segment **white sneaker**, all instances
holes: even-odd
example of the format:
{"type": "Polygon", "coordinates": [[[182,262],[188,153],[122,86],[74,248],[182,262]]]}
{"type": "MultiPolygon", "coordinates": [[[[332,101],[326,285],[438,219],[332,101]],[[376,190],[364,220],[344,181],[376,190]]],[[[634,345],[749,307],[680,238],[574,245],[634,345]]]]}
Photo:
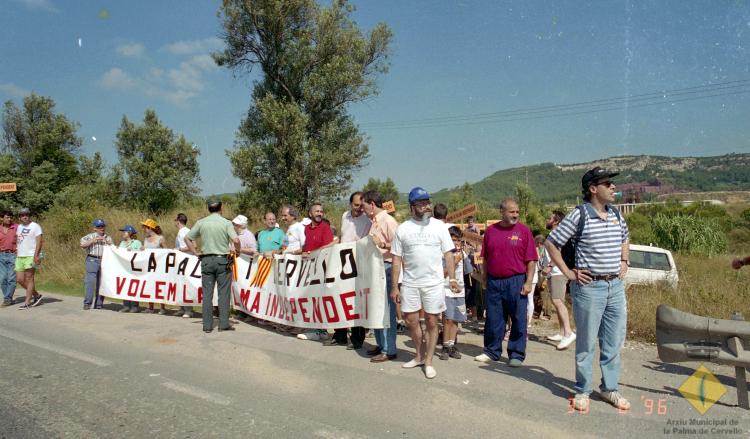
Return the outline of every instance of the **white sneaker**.
{"type": "Polygon", "coordinates": [[[563,336],[561,333],[560,333],[553,335],[545,337],[550,341],[554,341],[558,342],[562,340],[563,336]]]}
{"type": "Polygon", "coordinates": [[[435,378],[437,375],[437,373],[434,367],[430,366],[426,366],[424,370],[424,371],[426,378],[431,379],[435,378]]]}
{"type": "Polygon", "coordinates": [[[576,333],[572,332],[570,336],[563,336],[560,342],[557,346],[557,350],[563,350],[569,347],[576,339],[576,333]]]}
{"type": "Polygon", "coordinates": [[[318,341],[327,339],[327,332],[320,330],[313,330],[296,335],[298,339],[313,341],[318,341]]]}
{"type": "Polygon", "coordinates": [[[484,353],[482,353],[474,358],[475,361],[486,363],[490,363],[494,361],[489,356],[484,353]]]}
{"type": "Polygon", "coordinates": [[[626,411],[630,409],[631,405],[628,400],[623,397],[617,390],[609,392],[605,391],[600,392],[600,395],[603,400],[609,403],[620,410],[626,411]]]}
{"type": "Polygon", "coordinates": [[[413,359],[407,362],[402,365],[402,368],[408,369],[413,368],[420,366],[421,366],[425,363],[423,361],[421,362],[416,361],[416,359],[413,359]]]}

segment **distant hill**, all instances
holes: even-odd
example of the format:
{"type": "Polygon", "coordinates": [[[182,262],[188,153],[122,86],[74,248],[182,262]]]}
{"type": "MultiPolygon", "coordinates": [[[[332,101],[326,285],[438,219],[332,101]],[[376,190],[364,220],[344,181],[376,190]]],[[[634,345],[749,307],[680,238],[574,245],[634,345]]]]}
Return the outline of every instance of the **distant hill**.
{"type": "MultiPolygon", "coordinates": [[[[561,164],[547,163],[498,171],[472,185],[475,196],[479,199],[494,203],[507,196],[512,195],[517,182],[526,182],[540,199],[545,202],[575,202],[580,193],[580,183],[582,175],[589,169],[599,166],[616,171],[621,173],[615,179],[618,184],[654,182],[673,186],[676,190],[696,192],[750,190],[750,154],[730,154],[721,156],[700,157],[636,156],[619,156],[581,164],[561,164]]],[[[433,195],[436,200],[445,202],[450,199],[451,192],[460,190],[460,187],[439,190],[433,195]]]]}

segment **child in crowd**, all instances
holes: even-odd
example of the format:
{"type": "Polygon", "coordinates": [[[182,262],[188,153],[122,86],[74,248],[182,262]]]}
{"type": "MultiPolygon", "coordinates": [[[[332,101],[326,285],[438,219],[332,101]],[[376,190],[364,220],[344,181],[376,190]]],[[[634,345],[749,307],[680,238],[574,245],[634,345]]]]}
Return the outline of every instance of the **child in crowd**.
{"type": "MultiPolygon", "coordinates": [[[[134,226],[128,224],[119,230],[122,232],[122,239],[118,247],[130,251],[139,251],[142,247],[142,243],[137,238],[137,232],[134,226]]],[[[125,313],[129,312],[136,313],[140,312],[139,303],[136,301],[131,301],[123,300],[123,307],[118,311],[125,313]]]]}
{"type": "Polygon", "coordinates": [[[461,355],[454,344],[457,336],[458,324],[466,321],[465,287],[464,282],[464,266],[463,261],[466,256],[463,250],[462,238],[463,234],[458,227],[453,226],[449,228],[449,232],[455,247],[453,254],[455,269],[454,273],[448,273],[445,280],[446,310],[444,314],[443,343],[442,351],[438,357],[442,360],[448,360],[449,358],[460,359],[461,355]],[[458,282],[459,290],[456,294],[450,288],[449,279],[454,279],[458,282]]]}
{"type": "MultiPolygon", "coordinates": [[[[150,249],[165,248],[165,240],[163,236],[162,230],[157,222],[152,219],[147,219],[141,223],[144,229],[145,235],[143,249],[150,249]]],[[[161,315],[166,315],[166,309],[164,304],[160,304],[160,309],[158,313],[161,315]]],[[[149,302],[149,308],[145,311],[149,313],[154,313],[154,304],[149,302]]]]}

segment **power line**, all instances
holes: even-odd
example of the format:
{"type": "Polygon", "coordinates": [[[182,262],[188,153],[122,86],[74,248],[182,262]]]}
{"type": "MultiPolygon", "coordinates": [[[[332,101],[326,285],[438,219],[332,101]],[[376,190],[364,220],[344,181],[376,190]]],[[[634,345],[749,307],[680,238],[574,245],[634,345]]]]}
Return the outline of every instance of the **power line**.
{"type": "Polygon", "coordinates": [[[728,96],[744,94],[750,90],[742,90],[750,84],[750,79],[741,80],[640,94],[621,97],[592,100],[569,104],[534,107],[488,113],[430,118],[362,124],[362,128],[369,129],[401,129],[424,128],[464,125],[470,125],[566,116],[618,110],[626,107],[633,108],[667,104],[704,99],[720,96],[728,96]],[[738,91],[726,93],[716,93],[717,91],[734,89],[738,91]],[[675,99],[680,96],[699,95],[687,98],[675,99]]]}

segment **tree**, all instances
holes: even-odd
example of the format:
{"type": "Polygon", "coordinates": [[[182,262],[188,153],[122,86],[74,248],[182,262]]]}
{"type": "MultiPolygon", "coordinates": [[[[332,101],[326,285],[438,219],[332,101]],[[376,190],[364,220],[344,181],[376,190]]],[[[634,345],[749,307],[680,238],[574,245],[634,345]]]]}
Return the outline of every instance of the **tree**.
{"type": "Polygon", "coordinates": [[[177,203],[191,197],[197,190],[196,185],[199,180],[198,149],[194,144],[187,141],[182,135],[176,136],[171,129],[162,125],[154,110],[148,109],[145,113],[143,124],[134,124],[124,115],[117,136],[116,145],[119,161],[109,178],[109,184],[119,189],[122,199],[139,207],[157,213],[170,209],[177,203]]]}
{"type": "Polygon", "coordinates": [[[459,191],[452,191],[450,197],[448,205],[449,211],[455,211],[464,207],[472,203],[476,202],[472,185],[466,182],[461,186],[459,191]]]}
{"type": "Polygon", "coordinates": [[[243,198],[266,208],[274,208],[285,201],[304,208],[316,198],[342,196],[350,185],[353,171],[361,168],[368,155],[368,148],[364,138],[347,111],[347,105],[364,99],[377,93],[376,76],[387,72],[387,60],[391,31],[386,25],[379,23],[365,37],[350,17],[353,7],[344,0],[334,0],[330,7],[321,7],[313,0],[225,0],[219,12],[224,30],[225,50],[213,55],[217,64],[240,73],[259,67],[263,75],[254,85],[251,105],[246,118],[241,122],[233,150],[228,152],[234,175],[242,181],[247,193],[243,198]]]}
{"type": "Polygon", "coordinates": [[[77,154],[83,140],[76,135],[78,124],[69,120],[66,116],[55,112],[55,102],[50,98],[32,94],[23,99],[22,109],[18,107],[11,101],[5,101],[2,122],[3,133],[2,142],[3,157],[0,172],[4,181],[15,181],[18,185],[18,192],[3,198],[4,207],[11,208],[23,205],[39,212],[46,210],[52,202],[54,194],[76,181],[79,176],[77,154]]]}
{"type": "Polygon", "coordinates": [[[398,201],[399,195],[398,190],[393,181],[390,177],[387,177],[386,180],[382,181],[380,179],[370,178],[361,191],[366,192],[372,190],[376,191],[381,194],[384,201],[392,200],[394,204],[398,201]]]}

